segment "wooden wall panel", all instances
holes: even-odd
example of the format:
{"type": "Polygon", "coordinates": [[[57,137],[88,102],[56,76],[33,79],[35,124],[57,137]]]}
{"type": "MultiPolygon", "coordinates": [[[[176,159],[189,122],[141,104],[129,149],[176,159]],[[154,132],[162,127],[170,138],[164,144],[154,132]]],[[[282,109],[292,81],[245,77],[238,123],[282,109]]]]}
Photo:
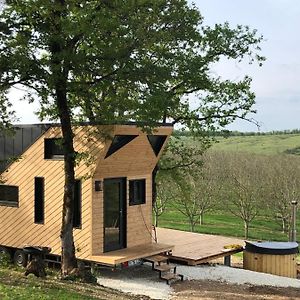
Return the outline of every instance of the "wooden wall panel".
{"type": "MultiPolygon", "coordinates": [[[[24,153],[21,160],[12,164],[8,170],[3,174],[6,184],[10,184],[19,186],[19,208],[0,206],[0,244],[15,247],[21,248],[27,245],[39,245],[51,247],[54,254],[60,254],[60,232],[62,213],[62,204],[64,181],[63,164],[63,160],[44,160],[44,138],[61,137],[60,128],[51,128],[24,153]],[[45,177],[45,221],[43,225],[39,224],[34,224],[34,177],[45,177]]],[[[82,178],[82,229],[74,229],[75,245],[78,257],[87,259],[91,254],[90,240],[91,232],[92,181],[91,178],[84,179],[88,175],[92,175],[96,165],[96,160],[87,166],[82,162],[76,167],[76,178],[82,178]]],[[[76,131],[74,142],[76,151],[81,152],[85,151],[98,156],[103,149],[104,145],[93,137],[93,129],[89,127],[79,127],[74,130],[76,131]]]]}
{"type": "MultiPolygon", "coordinates": [[[[152,206],[151,173],[158,159],[153,152],[146,135],[134,126],[99,126],[96,132],[94,127],[83,126],[75,128],[75,136],[74,143],[76,151],[90,154],[92,158],[88,165],[84,162],[80,162],[76,168],[76,178],[82,180],[82,229],[74,229],[74,233],[76,253],[78,258],[87,259],[92,255],[97,255],[103,253],[103,192],[94,192],[94,181],[106,178],[127,177],[127,179],[134,179],[147,178],[146,204],[134,206],[129,206],[127,194],[127,246],[130,247],[151,242],[152,206]],[[101,136],[112,136],[116,134],[135,134],[140,135],[127,145],[106,159],[104,158],[106,152],[112,140],[104,140],[101,136]]],[[[61,136],[60,128],[51,128],[24,153],[21,160],[12,164],[7,171],[2,174],[7,184],[19,186],[19,208],[0,206],[0,244],[20,248],[26,245],[38,245],[51,247],[54,254],[60,254],[60,233],[62,213],[62,202],[64,186],[64,169],[62,160],[44,160],[44,138],[52,138],[61,136]],[[34,177],[45,177],[45,221],[43,225],[34,223],[34,177]]],[[[157,134],[169,135],[172,130],[169,126],[158,129],[157,134]]]]}
{"type": "MultiPolygon", "coordinates": [[[[151,243],[152,239],[152,172],[159,158],[154,153],[147,138],[147,134],[132,126],[115,126],[112,130],[112,137],[119,134],[128,135],[138,135],[138,137],[105,159],[105,155],[109,147],[111,142],[108,142],[103,152],[100,156],[93,180],[98,180],[102,181],[106,178],[110,178],[127,177],[127,247],[151,243]],[[142,179],[146,179],[146,204],[129,206],[129,190],[128,181],[132,179],[142,179]]],[[[93,255],[99,255],[103,253],[103,224],[99,224],[99,220],[103,220],[103,192],[93,192],[92,225],[92,251],[93,255]]],[[[161,127],[154,133],[156,134],[169,136],[173,129],[169,127],[161,127]]]]}

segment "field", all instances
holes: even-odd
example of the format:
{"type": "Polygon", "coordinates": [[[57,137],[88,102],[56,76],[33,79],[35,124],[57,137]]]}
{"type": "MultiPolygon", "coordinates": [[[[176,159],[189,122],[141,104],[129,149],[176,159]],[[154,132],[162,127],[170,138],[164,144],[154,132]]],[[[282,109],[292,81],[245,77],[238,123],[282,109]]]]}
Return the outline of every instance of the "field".
{"type": "MultiPolygon", "coordinates": [[[[242,222],[240,219],[225,211],[221,210],[208,213],[204,216],[204,225],[196,225],[195,232],[236,237],[243,238],[244,231],[242,222]]],[[[259,216],[252,223],[249,230],[249,239],[258,240],[288,241],[288,236],[282,233],[278,222],[277,224],[272,217],[267,217],[259,216]]],[[[161,217],[159,221],[159,226],[169,228],[189,231],[189,224],[185,218],[177,211],[173,208],[169,208],[161,217]]],[[[298,234],[300,230],[300,215],[298,212],[298,220],[297,224],[298,234]]]]}
{"type": "Polygon", "coordinates": [[[278,135],[270,135],[248,136],[234,136],[226,138],[218,138],[218,142],[213,145],[212,149],[216,150],[227,151],[238,151],[251,153],[271,155],[284,154],[300,154],[300,134],[280,134],[278,135]]]}
{"type": "MultiPolygon", "coordinates": [[[[218,151],[243,152],[267,155],[278,155],[282,154],[291,155],[296,155],[300,148],[300,134],[280,134],[278,135],[240,136],[235,136],[227,138],[218,138],[218,142],[213,145],[211,149],[218,151]]],[[[195,232],[232,236],[243,238],[244,232],[243,224],[242,220],[225,210],[218,209],[204,214],[204,225],[196,225],[195,232]]],[[[264,211],[261,215],[256,218],[251,225],[249,231],[249,239],[262,240],[287,241],[289,237],[281,232],[280,223],[275,221],[271,213],[264,211]]],[[[166,212],[159,218],[159,226],[175,229],[185,230],[189,230],[189,224],[186,218],[173,207],[171,202],[166,212]]],[[[299,236],[300,232],[300,209],[298,209],[297,224],[298,240],[300,240],[299,236]]],[[[196,143],[191,138],[183,137],[187,142],[196,143]]]]}

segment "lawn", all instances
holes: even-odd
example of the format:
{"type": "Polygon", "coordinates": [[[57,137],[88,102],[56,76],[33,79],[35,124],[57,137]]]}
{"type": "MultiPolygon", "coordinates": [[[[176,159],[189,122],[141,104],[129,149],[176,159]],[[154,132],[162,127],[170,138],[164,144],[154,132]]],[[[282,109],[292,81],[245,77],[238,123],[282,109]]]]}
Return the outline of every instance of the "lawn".
{"type": "MultiPolygon", "coordinates": [[[[207,213],[204,217],[204,226],[196,225],[195,232],[228,236],[243,238],[244,236],[243,222],[239,218],[224,210],[218,210],[218,211],[207,213]]],[[[280,224],[276,222],[272,217],[268,217],[258,216],[251,225],[249,231],[249,239],[258,240],[287,241],[288,239],[288,235],[281,233],[280,224]]],[[[189,224],[186,218],[181,213],[170,207],[159,219],[159,226],[169,228],[188,231],[190,230],[189,224]]],[[[300,213],[298,213],[298,221],[297,225],[298,231],[298,237],[300,232],[300,213]]]]}

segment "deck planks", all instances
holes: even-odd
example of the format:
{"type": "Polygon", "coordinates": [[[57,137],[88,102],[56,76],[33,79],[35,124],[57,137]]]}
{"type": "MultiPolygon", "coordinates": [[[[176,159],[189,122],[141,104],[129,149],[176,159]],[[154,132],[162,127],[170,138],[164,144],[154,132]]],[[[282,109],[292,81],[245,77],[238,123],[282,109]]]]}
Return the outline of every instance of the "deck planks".
{"type": "Polygon", "coordinates": [[[190,265],[195,265],[203,263],[222,257],[230,255],[241,251],[241,249],[236,250],[228,250],[224,249],[225,244],[226,245],[238,244],[244,246],[244,241],[240,239],[234,238],[203,234],[182,231],[164,228],[156,228],[158,242],[161,243],[174,245],[174,248],[172,252],[172,257],[171,259],[189,264],[190,265]]]}
{"type": "Polygon", "coordinates": [[[108,252],[103,254],[91,257],[91,260],[97,263],[105,265],[114,266],[118,264],[132,260],[139,259],[158,254],[171,251],[174,247],[169,245],[158,243],[149,243],[145,244],[113,251],[108,252]]]}

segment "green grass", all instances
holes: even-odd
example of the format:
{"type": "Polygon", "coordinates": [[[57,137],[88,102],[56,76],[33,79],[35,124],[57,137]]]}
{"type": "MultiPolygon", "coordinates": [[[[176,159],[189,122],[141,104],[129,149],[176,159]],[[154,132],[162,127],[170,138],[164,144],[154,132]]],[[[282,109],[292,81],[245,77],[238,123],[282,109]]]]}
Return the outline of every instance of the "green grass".
{"type": "MultiPolygon", "coordinates": [[[[228,212],[218,210],[220,211],[211,212],[204,215],[204,225],[196,225],[195,232],[236,237],[244,239],[244,229],[242,220],[228,212]]],[[[258,240],[284,241],[288,241],[288,236],[282,233],[280,226],[272,217],[267,217],[259,216],[251,223],[249,231],[249,239],[258,240]]],[[[187,231],[189,231],[190,227],[187,218],[174,209],[170,208],[159,218],[159,226],[169,228],[187,231]]],[[[300,232],[300,214],[298,214],[298,235],[300,232]]]]}
{"type": "Polygon", "coordinates": [[[26,277],[24,274],[24,269],[17,268],[11,265],[7,267],[0,266],[0,299],[3,300],[60,300],[91,300],[93,299],[136,300],[141,298],[137,297],[108,288],[102,286],[97,284],[83,283],[78,281],[62,280],[59,277],[59,272],[52,269],[47,270],[48,277],[44,278],[37,278],[31,274],[26,277]]]}
{"type": "Polygon", "coordinates": [[[53,277],[49,279],[42,279],[33,277],[33,275],[26,277],[23,275],[23,271],[12,268],[6,268],[0,267],[0,299],[6,300],[12,300],[10,299],[18,300],[29,299],[33,300],[37,299],[42,300],[55,299],[64,300],[68,300],[72,299],[77,300],[85,299],[88,300],[97,298],[85,294],[84,291],[74,290],[74,288],[78,283],[70,283],[68,282],[64,283],[58,279],[55,281],[53,277]]]}
{"type": "Polygon", "coordinates": [[[6,300],[5,299],[9,300],[14,299],[14,300],[23,299],[39,299],[43,300],[54,299],[67,300],[74,299],[72,300],[91,299],[96,299],[68,291],[63,289],[51,288],[47,288],[32,286],[34,287],[28,286],[8,286],[4,284],[0,284],[0,299],[6,300]]]}
{"type": "Polygon", "coordinates": [[[251,153],[273,155],[286,153],[289,154],[299,154],[300,140],[300,134],[286,134],[284,135],[271,135],[249,136],[236,136],[225,138],[219,138],[217,143],[213,145],[212,149],[216,150],[229,151],[249,152],[251,153]]]}

